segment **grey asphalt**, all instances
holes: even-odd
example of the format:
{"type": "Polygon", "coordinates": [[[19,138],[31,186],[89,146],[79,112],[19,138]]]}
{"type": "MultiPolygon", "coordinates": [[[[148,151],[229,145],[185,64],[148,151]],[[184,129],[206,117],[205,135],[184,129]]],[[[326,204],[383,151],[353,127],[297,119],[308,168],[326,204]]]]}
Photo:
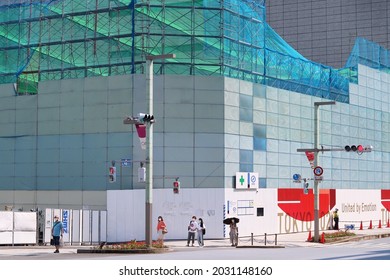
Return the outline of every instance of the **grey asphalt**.
{"type": "MultiPolygon", "coordinates": [[[[30,246],[0,246],[0,260],[10,260],[47,259],[68,259],[91,258],[100,254],[81,254],[80,251],[94,248],[98,245],[90,245],[76,246],[66,245],[60,249],[60,254],[54,254],[54,246],[48,246],[28,245],[30,246]]],[[[308,242],[309,232],[301,232],[303,233],[273,234],[269,234],[265,239],[265,235],[251,238],[250,236],[240,237],[238,247],[249,247],[253,246],[274,248],[279,247],[313,247],[330,246],[335,243],[325,241],[325,243],[308,242]]],[[[356,235],[347,240],[341,242],[348,242],[371,239],[390,237],[390,228],[385,227],[381,228],[358,230],[352,230],[356,235]]],[[[171,250],[193,250],[193,247],[186,247],[186,240],[166,240],[165,245],[171,250]]],[[[205,247],[212,247],[229,248],[231,247],[229,239],[214,239],[210,240],[205,238],[205,247]]],[[[199,246],[195,243],[194,248],[199,246]]],[[[313,232],[309,234],[313,237],[313,232]]],[[[333,231],[325,231],[328,233],[333,231]]],[[[322,232],[319,233],[321,237],[322,232]]]]}

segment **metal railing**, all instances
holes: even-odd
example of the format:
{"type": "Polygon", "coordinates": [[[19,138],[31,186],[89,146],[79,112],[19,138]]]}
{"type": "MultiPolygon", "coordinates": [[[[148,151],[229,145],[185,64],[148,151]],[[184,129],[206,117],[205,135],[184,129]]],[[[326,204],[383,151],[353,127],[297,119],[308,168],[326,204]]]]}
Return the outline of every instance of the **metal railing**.
{"type": "Polygon", "coordinates": [[[252,232],[250,236],[248,236],[238,237],[239,242],[240,246],[241,244],[251,246],[260,246],[274,245],[276,246],[278,241],[277,236],[278,238],[277,234],[269,234],[265,233],[264,235],[254,235],[252,232]]]}

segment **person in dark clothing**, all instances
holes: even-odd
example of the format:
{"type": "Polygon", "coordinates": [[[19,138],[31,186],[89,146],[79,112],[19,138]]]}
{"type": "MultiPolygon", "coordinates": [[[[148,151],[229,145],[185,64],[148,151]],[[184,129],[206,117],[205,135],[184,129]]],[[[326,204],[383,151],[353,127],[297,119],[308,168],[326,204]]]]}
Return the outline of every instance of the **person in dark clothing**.
{"type": "Polygon", "coordinates": [[[333,229],[338,230],[339,230],[339,220],[338,209],[336,208],[333,213],[333,217],[334,225],[333,229]]]}
{"type": "Polygon", "coordinates": [[[195,237],[195,233],[197,232],[199,226],[196,220],[196,216],[193,216],[191,221],[190,222],[188,226],[188,231],[187,246],[189,246],[190,242],[191,240],[192,242],[192,246],[194,246],[195,237]]]}

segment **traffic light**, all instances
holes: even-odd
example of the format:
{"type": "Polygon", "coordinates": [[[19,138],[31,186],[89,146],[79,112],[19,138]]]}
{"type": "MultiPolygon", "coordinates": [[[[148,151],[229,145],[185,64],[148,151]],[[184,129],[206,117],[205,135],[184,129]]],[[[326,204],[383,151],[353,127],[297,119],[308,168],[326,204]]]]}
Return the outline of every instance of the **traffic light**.
{"type": "Polygon", "coordinates": [[[305,182],[303,186],[304,186],[304,194],[308,194],[309,192],[309,183],[307,182],[305,182]]]}
{"type": "Polygon", "coordinates": [[[138,168],[138,182],[146,182],[146,168],[141,165],[142,166],[138,168]]]}
{"type": "Polygon", "coordinates": [[[178,194],[180,189],[180,182],[177,180],[173,182],[173,192],[174,194],[178,194]]]}
{"type": "Polygon", "coordinates": [[[116,167],[112,166],[110,167],[109,168],[109,182],[112,183],[116,182],[116,167]]]}
{"type": "Polygon", "coordinates": [[[365,152],[371,152],[373,148],[371,145],[366,146],[360,145],[346,145],[344,149],[345,149],[346,152],[351,152],[349,151],[356,152],[359,154],[361,154],[365,152]]]}
{"type": "Polygon", "coordinates": [[[140,113],[138,115],[138,120],[144,123],[154,123],[155,121],[154,116],[150,114],[140,113]]]}

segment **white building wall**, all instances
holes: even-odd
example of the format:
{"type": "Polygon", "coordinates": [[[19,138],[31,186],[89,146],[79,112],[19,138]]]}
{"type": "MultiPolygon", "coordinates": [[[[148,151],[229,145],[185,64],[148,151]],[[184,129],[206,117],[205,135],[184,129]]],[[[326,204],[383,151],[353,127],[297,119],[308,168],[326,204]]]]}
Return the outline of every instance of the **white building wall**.
{"type": "MultiPolygon", "coordinates": [[[[182,189],[179,194],[173,194],[172,190],[156,189],[154,193],[153,212],[153,239],[157,238],[156,228],[158,215],[163,216],[168,228],[166,239],[180,239],[185,240],[187,236],[187,225],[192,215],[203,218],[206,225],[207,231],[205,238],[213,238],[217,239],[229,237],[229,226],[223,226],[223,219],[230,217],[238,217],[240,220],[238,225],[240,237],[245,237],[268,234],[281,234],[314,231],[313,208],[306,208],[313,200],[312,192],[308,195],[302,195],[291,200],[279,197],[277,189],[242,190],[230,189],[182,189]],[[294,208],[299,210],[288,215],[283,209],[278,206],[284,204],[284,209],[294,208]],[[258,216],[257,208],[263,208],[263,216],[258,216]]],[[[373,228],[386,227],[390,217],[390,212],[386,209],[385,202],[389,200],[381,196],[381,190],[364,190],[350,189],[348,190],[335,190],[335,195],[329,195],[329,205],[324,205],[324,209],[329,209],[319,220],[319,228],[321,232],[329,229],[332,212],[337,208],[340,218],[339,228],[343,229],[346,225],[354,225],[357,232],[361,224],[366,230],[371,223],[373,228]]],[[[125,191],[108,191],[108,242],[116,242],[134,240],[145,240],[144,191],[125,191]]],[[[295,191],[298,189],[288,189],[286,191],[295,191]]]]}
{"type": "MultiPolygon", "coordinates": [[[[192,188],[181,189],[179,194],[174,194],[171,188],[169,189],[153,189],[153,223],[152,227],[153,239],[157,239],[157,217],[161,215],[163,217],[169,232],[166,239],[187,239],[187,227],[193,215],[204,220],[207,230],[206,238],[223,238],[223,217],[224,189],[220,188],[190,189],[192,188]]],[[[115,190],[107,192],[108,218],[107,237],[108,242],[118,241],[139,240],[145,240],[145,194],[144,190],[115,190]]]]}

